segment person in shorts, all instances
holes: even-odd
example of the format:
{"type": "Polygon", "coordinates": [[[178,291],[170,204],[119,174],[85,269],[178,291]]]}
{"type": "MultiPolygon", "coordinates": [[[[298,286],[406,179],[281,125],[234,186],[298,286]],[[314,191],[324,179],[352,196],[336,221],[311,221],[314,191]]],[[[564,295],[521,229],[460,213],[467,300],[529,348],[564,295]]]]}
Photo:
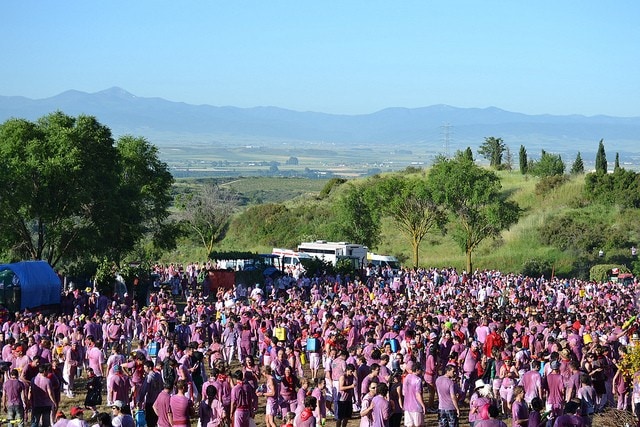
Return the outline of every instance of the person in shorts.
{"type": "Polygon", "coordinates": [[[353,405],[355,390],[357,383],[355,376],[355,367],[352,363],[346,365],[345,373],[340,377],[338,387],[338,397],[335,410],[336,427],[346,427],[348,422],[352,416],[353,412],[353,405]]]}

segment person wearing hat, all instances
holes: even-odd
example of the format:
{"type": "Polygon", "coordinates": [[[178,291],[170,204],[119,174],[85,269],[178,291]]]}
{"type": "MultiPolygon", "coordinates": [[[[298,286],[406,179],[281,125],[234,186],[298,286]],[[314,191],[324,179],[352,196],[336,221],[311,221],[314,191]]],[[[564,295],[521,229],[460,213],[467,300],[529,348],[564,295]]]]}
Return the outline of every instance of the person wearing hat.
{"type": "Polygon", "coordinates": [[[70,413],[71,418],[66,425],[69,427],[85,427],[88,425],[84,419],[84,412],[82,408],[75,406],[71,408],[70,413]]]}
{"type": "Polygon", "coordinates": [[[124,374],[120,365],[115,365],[113,368],[113,375],[110,375],[108,379],[108,391],[107,402],[114,402],[118,400],[125,403],[123,404],[128,404],[131,393],[131,385],[128,376],[124,374]]]}
{"type": "Polygon", "coordinates": [[[491,386],[484,383],[483,379],[477,379],[474,384],[474,390],[470,398],[469,407],[469,417],[468,419],[471,426],[475,426],[477,422],[488,418],[488,414],[486,412],[486,408],[490,405],[495,403],[491,397],[491,386]]]}
{"type": "Polygon", "coordinates": [[[112,405],[112,427],[134,427],[135,425],[134,419],[131,415],[129,406],[120,400],[115,400],[112,405]]]}
{"type": "Polygon", "coordinates": [[[560,372],[561,363],[557,360],[553,360],[550,364],[551,372],[547,374],[545,383],[547,395],[547,405],[551,407],[551,417],[555,418],[562,414],[565,402],[566,392],[563,378],[560,372]]]}
{"type": "Polygon", "coordinates": [[[64,412],[60,410],[56,412],[55,417],[55,421],[53,425],[53,427],[66,427],[69,421],[64,413],[64,412]]]}

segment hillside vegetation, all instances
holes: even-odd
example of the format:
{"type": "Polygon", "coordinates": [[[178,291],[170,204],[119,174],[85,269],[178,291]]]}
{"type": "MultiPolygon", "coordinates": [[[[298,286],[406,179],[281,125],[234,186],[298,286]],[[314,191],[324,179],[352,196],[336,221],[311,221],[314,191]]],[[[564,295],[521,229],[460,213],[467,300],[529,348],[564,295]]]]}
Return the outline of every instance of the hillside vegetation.
{"type": "MultiPolygon", "coordinates": [[[[635,258],[631,258],[631,248],[640,238],[640,212],[636,207],[603,202],[590,196],[598,191],[585,191],[585,174],[559,179],[534,177],[513,171],[492,171],[500,178],[502,198],[518,205],[521,211],[518,221],[496,237],[483,240],[473,252],[473,269],[496,269],[533,275],[548,275],[588,277],[589,269],[596,264],[619,264],[635,270],[635,258]]],[[[295,248],[300,242],[320,239],[340,241],[349,241],[339,223],[344,221],[343,207],[346,199],[355,193],[364,197],[385,178],[394,178],[427,180],[429,170],[412,168],[407,171],[351,180],[308,181],[273,178],[238,179],[225,184],[246,196],[247,204],[234,216],[224,237],[217,245],[217,250],[245,250],[270,253],[273,247],[295,248]],[[282,194],[300,194],[283,201],[282,194]]],[[[451,236],[451,216],[443,231],[434,227],[420,243],[419,266],[450,266],[465,270],[465,253],[451,236]]],[[[378,239],[371,249],[378,253],[394,255],[408,265],[413,264],[411,241],[386,212],[384,200],[378,202],[377,212],[362,212],[379,220],[378,239]]],[[[203,251],[187,241],[182,241],[178,250],[165,254],[166,260],[190,261],[207,258],[203,251]]]]}

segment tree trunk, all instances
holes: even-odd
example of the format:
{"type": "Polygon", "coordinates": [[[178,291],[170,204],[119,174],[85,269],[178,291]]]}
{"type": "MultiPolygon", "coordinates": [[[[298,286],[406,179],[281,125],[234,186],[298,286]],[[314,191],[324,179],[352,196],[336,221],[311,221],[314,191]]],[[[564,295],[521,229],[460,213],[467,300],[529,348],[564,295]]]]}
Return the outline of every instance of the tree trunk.
{"type": "Polygon", "coordinates": [[[466,253],[466,259],[467,273],[472,274],[472,250],[471,248],[467,248],[466,253]]]}
{"type": "Polygon", "coordinates": [[[418,268],[419,256],[419,244],[420,242],[414,237],[413,239],[412,237],[412,242],[414,261],[414,267],[418,268]]]}

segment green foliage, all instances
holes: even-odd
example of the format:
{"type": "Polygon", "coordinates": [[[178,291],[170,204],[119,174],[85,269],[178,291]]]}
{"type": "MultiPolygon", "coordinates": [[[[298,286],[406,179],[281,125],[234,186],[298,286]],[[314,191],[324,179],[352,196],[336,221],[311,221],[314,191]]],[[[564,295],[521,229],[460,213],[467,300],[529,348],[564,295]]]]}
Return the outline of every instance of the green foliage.
{"type": "Polygon", "coordinates": [[[346,179],[340,178],[332,178],[325,184],[324,188],[320,191],[319,198],[322,199],[326,198],[334,189],[338,187],[347,182],[346,179]]]}
{"type": "Polygon", "coordinates": [[[157,149],[143,139],[126,136],[115,142],[109,129],[90,116],[69,117],[60,111],[43,117],[34,123],[20,119],[11,119],[0,126],[0,166],[3,171],[0,181],[0,243],[11,250],[15,257],[31,259],[44,259],[54,266],[70,263],[85,257],[107,257],[119,263],[138,243],[147,234],[160,234],[168,215],[168,208],[171,201],[170,188],[173,181],[166,165],[158,160],[157,149]]]}
{"type": "Polygon", "coordinates": [[[418,167],[412,166],[408,166],[404,169],[403,173],[408,175],[412,174],[416,174],[422,172],[422,169],[418,167]]]}
{"type": "Polygon", "coordinates": [[[505,195],[500,192],[501,188],[500,179],[495,173],[479,167],[472,162],[452,160],[438,163],[431,170],[428,177],[432,196],[435,203],[448,209],[451,215],[452,226],[451,233],[453,239],[465,253],[467,258],[466,265],[467,271],[472,271],[472,253],[482,241],[488,238],[494,238],[517,221],[520,215],[520,207],[512,201],[506,200],[505,195]]]}
{"type": "Polygon", "coordinates": [[[526,276],[533,277],[539,277],[543,276],[548,278],[551,277],[552,271],[552,264],[549,260],[545,259],[537,258],[530,258],[523,263],[521,273],[526,276]]]}
{"type": "Polygon", "coordinates": [[[324,273],[334,273],[335,271],[333,264],[330,262],[319,259],[315,257],[310,259],[302,259],[301,263],[308,275],[312,276],[317,275],[321,275],[324,273]]]}
{"type": "Polygon", "coordinates": [[[472,162],[474,162],[473,153],[472,148],[468,147],[463,151],[459,151],[459,150],[455,153],[454,158],[460,160],[464,160],[472,162]]]}
{"type": "Polygon", "coordinates": [[[544,195],[558,188],[570,180],[566,175],[553,175],[544,177],[536,184],[535,191],[536,195],[544,195]]]}
{"type": "Polygon", "coordinates": [[[587,174],[585,178],[585,187],[584,194],[589,200],[607,205],[617,205],[630,208],[640,208],[640,174],[620,168],[610,174],[603,174],[598,172],[587,174]]]}
{"type": "Polygon", "coordinates": [[[335,235],[340,237],[336,240],[353,242],[365,245],[371,248],[377,247],[380,237],[380,216],[376,211],[379,207],[373,202],[373,198],[367,198],[365,194],[367,190],[356,187],[353,185],[349,185],[345,192],[338,199],[334,205],[335,211],[335,215],[333,223],[333,228],[335,235]]]}
{"type": "Polygon", "coordinates": [[[589,279],[593,281],[608,281],[611,276],[612,269],[617,268],[619,269],[620,273],[627,273],[630,271],[624,265],[608,264],[598,264],[591,267],[589,275],[589,279]]]}
{"type": "Polygon", "coordinates": [[[489,160],[491,167],[498,168],[502,165],[502,158],[504,151],[505,153],[506,146],[501,138],[491,137],[486,137],[478,150],[478,154],[485,158],[485,159],[489,160]]]}
{"type": "Polygon", "coordinates": [[[227,230],[231,218],[238,208],[239,202],[238,196],[233,192],[213,184],[205,184],[195,191],[176,198],[176,204],[179,209],[175,216],[184,226],[187,232],[197,241],[201,243],[204,250],[209,254],[213,249],[214,245],[222,239],[227,230]]]}
{"type": "Polygon", "coordinates": [[[438,229],[443,231],[446,218],[444,207],[437,204],[433,199],[427,180],[420,178],[407,178],[400,176],[390,176],[378,182],[377,191],[379,203],[385,214],[392,218],[400,231],[409,238],[413,253],[413,262],[416,267],[419,261],[419,250],[421,242],[430,231],[438,229]]]}
{"type": "Polygon", "coordinates": [[[565,165],[560,155],[556,155],[545,152],[543,149],[540,160],[536,162],[530,163],[528,170],[532,175],[542,177],[547,177],[555,175],[563,175],[565,170],[565,165]]]}
{"type": "Polygon", "coordinates": [[[616,153],[614,165],[614,173],[620,170],[619,155],[619,154],[617,151],[616,153]]]}
{"type": "Polygon", "coordinates": [[[573,164],[572,165],[570,172],[571,175],[576,175],[583,174],[584,172],[584,164],[580,152],[578,152],[573,164]]]}
{"type": "Polygon", "coordinates": [[[527,173],[528,169],[528,164],[527,153],[526,149],[523,144],[520,146],[519,155],[519,169],[521,174],[524,175],[527,173]]]}
{"type": "Polygon", "coordinates": [[[598,149],[596,154],[595,163],[595,169],[596,173],[607,174],[607,162],[605,150],[603,142],[603,138],[599,142],[598,149]]]}

